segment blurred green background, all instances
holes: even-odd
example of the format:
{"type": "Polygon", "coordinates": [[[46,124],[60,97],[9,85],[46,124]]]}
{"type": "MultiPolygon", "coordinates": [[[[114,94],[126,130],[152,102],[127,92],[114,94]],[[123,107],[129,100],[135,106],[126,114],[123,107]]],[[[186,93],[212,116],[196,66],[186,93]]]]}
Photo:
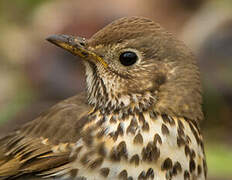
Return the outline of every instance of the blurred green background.
{"type": "Polygon", "coordinates": [[[0,137],[22,124],[37,117],[44,110],[61,100],[71,96],[84,89],[84,77],[83,68],[73,56],[49,44],[44,39],[52,34],[70,34],[88,37],[113,20],[125,16],[143,16],[151,18],[173,33],[190,47],[196,55],[198,59],[202,76],[202,82],[204,89],[204,102],[203,107],[206,119],[201,123],[204,133],[210,180],[221,180],[232,179],[232,0],[148,0],[144,1],[138,0],[119,0],[115,1],[103,0],[99,1],[95,0],[16,0],[12,1],[0,0],[0,137]]]}

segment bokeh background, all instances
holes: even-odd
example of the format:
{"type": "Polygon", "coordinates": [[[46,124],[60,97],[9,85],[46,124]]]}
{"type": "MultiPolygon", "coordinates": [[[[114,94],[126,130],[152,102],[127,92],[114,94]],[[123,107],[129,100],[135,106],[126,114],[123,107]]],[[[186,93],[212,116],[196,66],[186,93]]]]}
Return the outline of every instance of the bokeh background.
{"type": "Polygon", "coordinates": [[[52,34],[70,34],[88,37],[113,20],[125,16],[143,16],[151,18],[173,33],[187,44],[197,56],[201,71],[204,90],[204,101],[203,108],[206,117],[202,125],[205,138],[206,152],[209,170],[209,180],[232,180],[232,0],[226,0],[119,0],[115,1],[111,0],[26,0],[16,0],[12,1],[0,0],[0,137],[22,124],[37,117],[41,112],[59,101],[71,96],[84,89],[84,71],[78,60],[68,53],[46,42],[45,38],[52,34]]]}

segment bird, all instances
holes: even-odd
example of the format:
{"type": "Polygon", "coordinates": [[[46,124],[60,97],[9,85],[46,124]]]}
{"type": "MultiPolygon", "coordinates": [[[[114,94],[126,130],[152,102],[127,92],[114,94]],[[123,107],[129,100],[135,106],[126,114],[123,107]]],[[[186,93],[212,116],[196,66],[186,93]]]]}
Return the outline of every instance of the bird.
{"type": "Polygon", "coordinates": [[[48,41],[60,47],[81,58],[86,76],[86,90],[55,105],[43,113],[37,118],[29,122],[0,139],[0,180],[22,179],[95,180],[111,179],[128,180],[151,180],[205,180],[207,176],[207,165],[205,156],[203,139],[199,124],[204,118],[202,111],[202,94],[200,74],[196,58],[188,47],[171,33],[149,18],[133,16],[117,19],[100,30],[88,39],[77,36],[60,34],[48,36],[48,41]]]}

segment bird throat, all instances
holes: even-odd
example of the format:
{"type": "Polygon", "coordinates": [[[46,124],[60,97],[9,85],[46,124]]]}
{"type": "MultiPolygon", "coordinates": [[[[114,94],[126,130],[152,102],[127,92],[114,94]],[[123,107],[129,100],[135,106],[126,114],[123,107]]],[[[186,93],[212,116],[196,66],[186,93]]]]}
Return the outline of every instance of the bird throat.
{"type": "Polygon", "coordinates": [[[121,92],[120,89],[125,89],[116,85],[122,83],[116,82],[122,80],[116,75],[111,77],[111,79],[107,79],[110,77],[107,75],[99,78],[99,73],[97,68],[95,64],[86,63],[86,73],[87,91],[88,103],[97,109],[101,110],[103,112],[108,112],[108,113],[121,111],[122,113],[127,112],[132,112],[136,111],[138,112],[142,112],[154,107],[156,100],[156,92],[147,91],[134,93],[121,92]]]}

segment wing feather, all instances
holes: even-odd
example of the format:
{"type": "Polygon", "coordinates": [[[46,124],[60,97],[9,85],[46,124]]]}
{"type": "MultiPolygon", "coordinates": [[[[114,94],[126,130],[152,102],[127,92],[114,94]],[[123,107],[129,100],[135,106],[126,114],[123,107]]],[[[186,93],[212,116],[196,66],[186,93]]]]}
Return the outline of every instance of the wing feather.
{"type": "Polygon", "coordinates": [[[64,101],[51,108],[48,112],[44,113],[39,117],[33,121],[28,123],[20,129],[8,135],[0,140],[0,179],[9,179],[14,178],[31,173],[37,175],[50,177],[55,175],[67,173],[69,168],[69,163],[75,159],[70,156],[74,143],[80,139],[80,129],[88,120],[88,113],[91,109],[85,102],[85,94],[80,94],[64,101]]]}

